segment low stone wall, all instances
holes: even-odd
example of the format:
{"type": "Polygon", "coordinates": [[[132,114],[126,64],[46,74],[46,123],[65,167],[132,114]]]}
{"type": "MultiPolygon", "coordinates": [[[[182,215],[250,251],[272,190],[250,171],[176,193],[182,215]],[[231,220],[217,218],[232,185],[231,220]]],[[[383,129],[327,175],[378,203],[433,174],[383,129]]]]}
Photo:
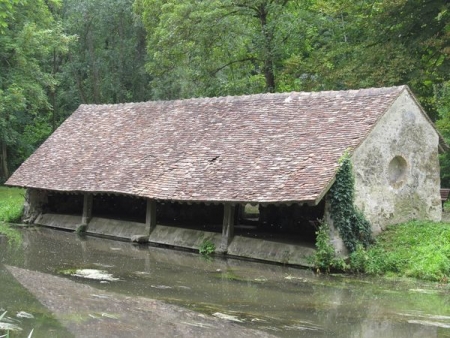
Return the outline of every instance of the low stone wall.
{"type": "MultiPolygon", "coordinates": [[[[296,244],[279,242],[260,238],[253,238],[242,236],[234,236],[228,246],[227,255],[247,258],[292,265],[309,266],[308,257],[314,254],[315,250],[311,244],[307,245],[303,243],[296,244]]],[[[157,225],[148,237],[148,243],[183,248],[198,251],[205,241],[210,241],[218,250],[222,241],[222,234],[218,232],[214,232],[190,229],[172,226],[161,225],[157,225]]],[[[144,223],[124,221],[93,217],[84,231],[88,234],[125,240],[130,240],[134,236],[144,236],[147,229],[144,223]]],[[[54,214],[41,214],[36,220],[36,224],[60,229],[76,231],[80,224],[81,217],[68,215],[54,214]]]]}

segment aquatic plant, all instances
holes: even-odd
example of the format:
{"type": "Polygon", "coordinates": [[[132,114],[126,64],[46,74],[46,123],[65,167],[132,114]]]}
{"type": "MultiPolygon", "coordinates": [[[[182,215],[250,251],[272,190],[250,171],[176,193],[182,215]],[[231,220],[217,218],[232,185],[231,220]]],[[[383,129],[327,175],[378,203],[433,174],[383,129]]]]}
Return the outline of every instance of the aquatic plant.
{"type": "Polygon", "coordinates": [[[199,253],[205,256],[208,256],[215,252],[215,244],[213,243],[209,240],[205,240],[200,246],[199,249],[199,253]]]}

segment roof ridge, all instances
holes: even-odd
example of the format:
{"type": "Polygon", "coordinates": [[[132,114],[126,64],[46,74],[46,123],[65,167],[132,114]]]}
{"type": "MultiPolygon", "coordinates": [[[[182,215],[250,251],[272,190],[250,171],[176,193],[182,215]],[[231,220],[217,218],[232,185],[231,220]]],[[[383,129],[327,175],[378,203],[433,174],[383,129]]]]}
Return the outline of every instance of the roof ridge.
{"type": "Polygon", "coordinates": [[[347,97],[383,95],[392,92],[400,92],[409,86],[404,85],[399,86],[381,87],[372,87],[360,89],[333,90],[321,91],[313,91],[309,92],[305,91],[295,91],[271,93],[261,93],[238,95],[234,96],[230,95],[225,96],[205,97],[198,97],[169,100],[154,100],[135,102],[116,103],[114,104],[81,104],[80,107],[85,106],[105,107],[114,106],[116,107],[121,105],[129,107],[135,105],[151,104],[160,105],[169,105],[183,103],[200,104],[204,104],[224,102],[235,102],[258,99],[262,100],[265,99],[290,98],[290,99],[302,97],[335,97],[342,96],[347,97]]]}
{"type": "Polygon", "coordinates": [[[238,101],[247,99],[264,98],[273,98],[297,96],[313,96],[318,97],[322,96],[331,97],[336,96],[339,94],[353,94],[345,96],[364,96],[381,95],[390,92],[399,92],[408,86],[402,85],[401,86],[379,87],[372,87],[360,89],[333,90],[323,91],[293,91],[287,92],[265,93],[248,94],[232,96],[232,95],[212,97],[201,97],[182,99],[170,100],[166,101],[162,100],[156,101],[146,101],[149,102],[182,102],[186,103],[189,101],[220,102],[225,101],[238,101]]]}

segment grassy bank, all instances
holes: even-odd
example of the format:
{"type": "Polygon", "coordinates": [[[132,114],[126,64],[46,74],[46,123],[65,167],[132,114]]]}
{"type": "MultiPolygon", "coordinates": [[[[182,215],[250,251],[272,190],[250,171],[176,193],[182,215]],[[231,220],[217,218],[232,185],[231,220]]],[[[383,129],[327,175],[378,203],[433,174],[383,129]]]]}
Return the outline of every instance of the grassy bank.
{"type": "Polygon", "coordinates": [[[23,211],[24,195],[25,191],[23,189],[15,188],[11,188],[0,186],[0,222],[19,222],[23,211]]]}
{"type": "Polygon", "coordinates": [[[23,209],[24,197],[25,190],[16,188],[11,188],[0,186],[0,235],[4,235],[8,238],[8,242],[12,245],[16,246],[21,243],[21,236],[19,232],[15,229],[9,226],[8,223],[12,223],[19,222],[22,214],[23,209]]]}
{"type": "Polygon", "coordinates": [[[450,223],[438,222],[414,221],[389,227],[381,234],[377,238],[375,245],[371,246],[367,252],[361,250],[353,253],[351,262],[362,271],[371,274],[377,274],[403,276],[435,281],[447,282],[450,277],[450,223]]]}
{"type": "Polygon", "coordinates": [[[450,221],[450,214],[443,216],[444,222],[414,221],[390,226],[376,237],[375,241],[366,250],[361,244],[357,245],[356,250],[346,259],[337,256],[331,243],[327,224],[322,224],[317,234],[316,251],[312,262],[316,269],[323,271],[342,271],[377,275],[407,277],[446,283],[450,282],[450,221]]]}

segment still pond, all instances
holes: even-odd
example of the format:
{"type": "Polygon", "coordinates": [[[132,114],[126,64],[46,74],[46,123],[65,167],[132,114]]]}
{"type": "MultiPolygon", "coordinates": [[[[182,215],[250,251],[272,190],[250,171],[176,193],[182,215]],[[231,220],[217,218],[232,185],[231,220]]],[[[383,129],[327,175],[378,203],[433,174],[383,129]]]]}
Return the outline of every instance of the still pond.
{"type": "MultiPolygon", "coordinates": [[[[10,337],[28,337],[32,329],[32,337],[171,337],[175,336],[196,337],[408,337],[450,337],[450,294],[448,285],[417,281],[336,275],[319,275],[310,270],[218,257],[207,259],[196,253],[134,244],[93,237],[80,237],[73,233],[41,228],[27,228],[20,231],[21,241],[8,242],[5,237],[0,237],[0,314],[0,329],[9,328],[10,337]]],[[[1,337],[6,331],[0,330],[1,337]]]]}

